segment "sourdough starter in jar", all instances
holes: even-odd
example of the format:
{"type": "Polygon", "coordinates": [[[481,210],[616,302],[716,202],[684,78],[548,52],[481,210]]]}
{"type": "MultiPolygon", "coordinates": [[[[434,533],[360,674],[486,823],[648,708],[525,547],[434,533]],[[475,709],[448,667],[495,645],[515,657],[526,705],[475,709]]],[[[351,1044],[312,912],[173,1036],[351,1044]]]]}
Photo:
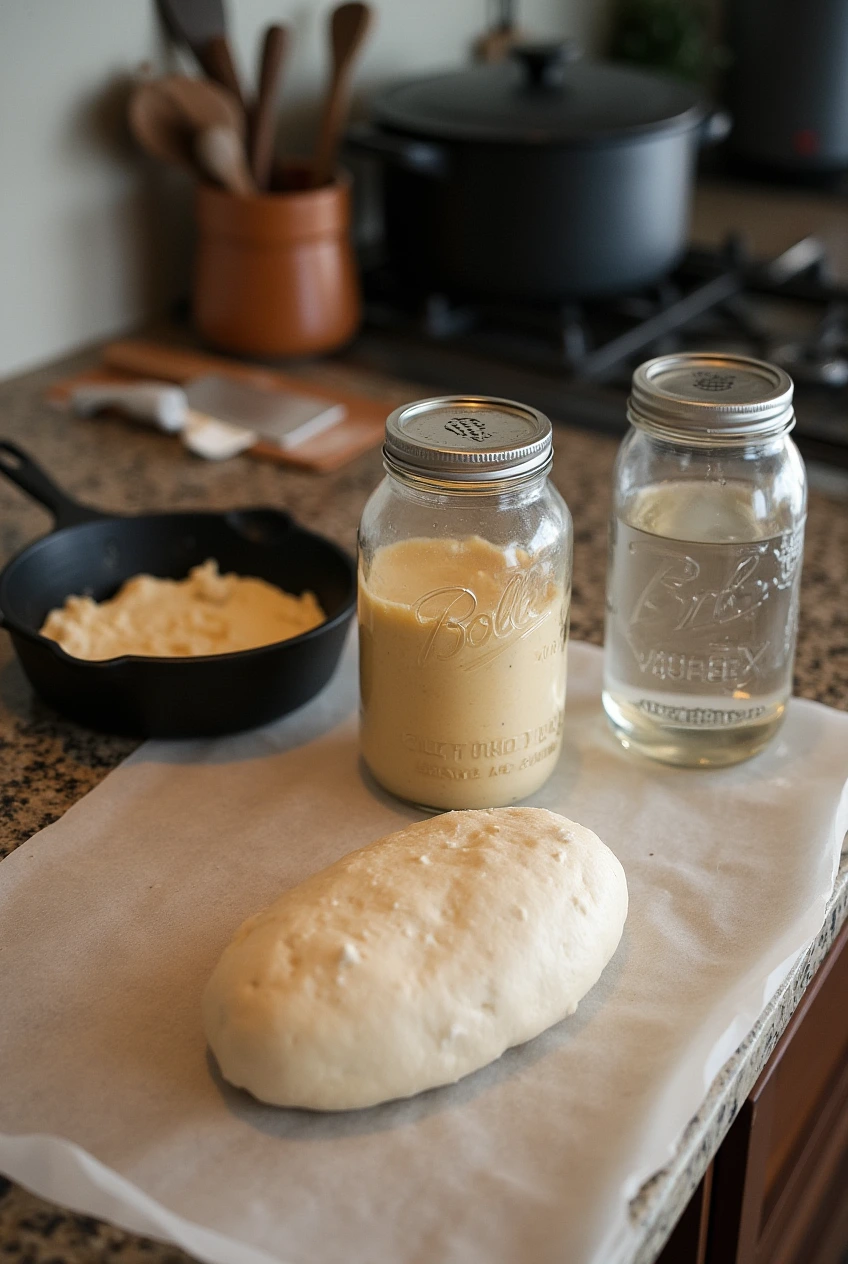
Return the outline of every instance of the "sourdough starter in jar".
{"type": "Polygon", "coordinates": [[[564,503],[547,481],[550,458],[550,425],[541,415],[510,402],[472,398],[426,401],[394,413],[387,428],[387,479],[366,508],[360,531],[359,604],[362,754],[379,784],[404,799],[441,808],[474,808],[506,805],[526,797],[542,785],[556,765],[562,741],[571,556],[570,518],[564,503]]]}

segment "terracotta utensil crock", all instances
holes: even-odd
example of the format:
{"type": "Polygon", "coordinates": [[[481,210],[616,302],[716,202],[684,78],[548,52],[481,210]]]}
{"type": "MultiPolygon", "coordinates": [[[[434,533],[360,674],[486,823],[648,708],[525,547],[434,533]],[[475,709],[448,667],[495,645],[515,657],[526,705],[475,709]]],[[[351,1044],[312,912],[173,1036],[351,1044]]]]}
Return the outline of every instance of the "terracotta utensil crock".
{"type": "Polygon", "coordinates": [[[206,184],[198,185],[197,203],[198,241],[194,290],[194,320],[199,333],[211,345],[230,352],[261,357],[304,356],[333,350],[349,340],[360,324],[361,300],[350,235],[351,193],[349,178],[342,173],[320,188],[309,188],[310,172],[305,168],[291,168],[277,174],[283,191],[243,197],[206,184]]]}

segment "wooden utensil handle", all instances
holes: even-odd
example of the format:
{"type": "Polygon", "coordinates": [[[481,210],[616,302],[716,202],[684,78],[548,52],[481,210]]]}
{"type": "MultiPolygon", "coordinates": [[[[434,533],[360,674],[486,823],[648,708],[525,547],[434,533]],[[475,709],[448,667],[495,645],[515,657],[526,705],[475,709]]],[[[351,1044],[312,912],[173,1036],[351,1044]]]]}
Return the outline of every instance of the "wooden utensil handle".
{"type": "Polygon", "coordinates": [[[336,89],[327,101],[321,122],[315,160],[311,176],[312,187],[317,188],[330,181],[334,175],[340,134],[348,104],[348,74],[337,82],[336,89]]]}
{"type": "Polygon", "coordinates": [[[258,95],[252,118],[250,154],[253,177],[260,191],[268,189],[273,159],[275,120],[274,110],[278,89],[279,78],[288,42],[288,31],[281,25],[272,25],[267,29],[263,43],[260,63],[258,95]]]}
{"type": "Polygon", "coordinates": [[[229,90],[237,99],[243,110],[247,109],[228,39],[224,36],[216,36],[195,49],[196,56],[205,73],[213,80],[229,90]]]}
{"type": "Polygon", "coordinates": [[[349,84],[353,66],[373,18],[373,10],[362,0],[348,0],[333,10],[330,20],[330,38],[332,54],[332,72],[319,131],[311,183],[312,187],[318,187],[331,179],[334,173],[340,136],[348,106],[349,84]]]}

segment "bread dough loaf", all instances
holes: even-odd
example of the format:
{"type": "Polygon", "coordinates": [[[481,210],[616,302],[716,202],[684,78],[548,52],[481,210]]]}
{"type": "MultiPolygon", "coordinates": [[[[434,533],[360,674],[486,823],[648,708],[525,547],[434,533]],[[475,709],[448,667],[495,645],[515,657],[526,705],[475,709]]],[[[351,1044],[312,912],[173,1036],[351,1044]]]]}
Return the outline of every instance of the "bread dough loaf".
{"type": "Polygon", "coordinates": [[[269,1104],[333,1111],[365,1107],[456,1081],[570,1014],[599,977],[619,943],[627,911],[627,883],[619,861],[591,831],[545,809],[516,807],[448,813],[409,827],[350,854],[286,893],[242,926],[224,952],[205,990],[203,1012],[206,1035],[224,1077],[269,1104]]]}

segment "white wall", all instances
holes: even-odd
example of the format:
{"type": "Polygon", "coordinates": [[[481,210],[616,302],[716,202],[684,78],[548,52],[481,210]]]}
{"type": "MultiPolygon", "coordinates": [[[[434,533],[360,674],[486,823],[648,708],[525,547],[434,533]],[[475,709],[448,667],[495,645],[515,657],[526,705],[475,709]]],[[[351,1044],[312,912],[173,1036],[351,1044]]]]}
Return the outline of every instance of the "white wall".
{"type": "MultiPolygon", "coordinates": [[[[0,377],[137,324],[185,289],[190,257],[190,191],[182,176],[157,167],[136,153],[123,124],[129,78],[145,60],[156,69],[179,68],[162,37],[151,0],[0,0],[0,377]]],[[[460,64],[495,6],[485,0],[375,0],[378,22],[358,75],[359,97],[388,79],[460,64]]],[[[261,29],[269,21],[288,21],[295,35],[283,93],[280,142],[301,150],[311,135],[316,97],[324,77],[327,0],[229,0],[229,17],[241,71],[253,75],[261,29]]],[[[534,36],[572,34],[590,48],[595,42],[600,0],[519,0],[520,25],[534,36]]]]}

